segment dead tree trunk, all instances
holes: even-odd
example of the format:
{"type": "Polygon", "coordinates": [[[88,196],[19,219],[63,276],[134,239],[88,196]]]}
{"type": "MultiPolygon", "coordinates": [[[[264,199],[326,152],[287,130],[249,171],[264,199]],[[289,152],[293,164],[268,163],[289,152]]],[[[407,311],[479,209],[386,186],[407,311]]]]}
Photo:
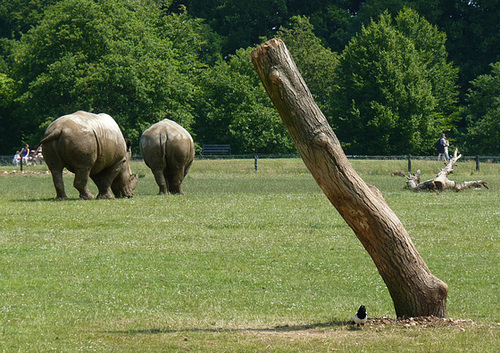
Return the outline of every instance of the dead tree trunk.
{"type": "Polygon", "coordinates": [[[419,254],[403,225],[386,203],[378,189],[365,183],[351,166],[345,155],[335,134],[315,102],[283,42],[279,39],[272,39],[254,50],[251,54],[253,64],[260,77],[267,92],[272,100],[295,143],[304,162],[327,197],[354,232],[372,258],[387,286],[393,300],[397,317],[410,317],[434,315],[438,317],[445,317],[446,309],[447,285],[435,276],[431,272],[419,254]]]}
{"type": "Polygon", "coordinates": [[[457,191],[472,187],[482,187],[489,188],[484,180],[472,181],[466,181],[459,183],[448,179],[448,175],[452,173],[453,169],[461,155],[458,155],[458,149],[456,149],[453,156],[444,168],[439,172],[435,178],[420,183],[420,170],[417,170],[417,173],[408,177],[407,185],[411,190],[416,191],[424,190],[439,191],[450,189],[457,191]]]}

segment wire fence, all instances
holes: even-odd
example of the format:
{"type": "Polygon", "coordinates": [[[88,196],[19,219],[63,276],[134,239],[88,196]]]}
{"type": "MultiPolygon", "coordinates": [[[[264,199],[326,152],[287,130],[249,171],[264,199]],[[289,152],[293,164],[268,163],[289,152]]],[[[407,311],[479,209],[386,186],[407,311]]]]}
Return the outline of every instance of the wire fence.
{"type": "MultiPolygon", "coordinates": [[[[219,155],[196,155],[195,159],[256,159],[254,158],[263,159],[297,158],[301,158],[299,154],[263,154],[255,153],[257,154],[219,155]]],[[[408,159],[417,160],[437,160],[437,155],[429,156],[401,155],[391,155],[387,156],[379,155],[350,155],[346,155],[348,159],[359,160],[410,160],[408,159]]],[[[500,156],[479,156],[462,156],[460,160],[465,161],[478,160],[482,163],[500,163],[500,156]]],[[[143,157],[139,155],[135,155],[133,158],[139,160],[143,157]]]]}
{"type": "MultiPolygon", "coordinates": [[[[296,154],[281,155],[271,154],[245,154],[243,155],[228,155],[224,156],[218,155],[200,155],[195,157],[198,159],[253,159],[256,172],[258,168],[258,160],[261,159],[296,158],[300,158],[300,155],[296,154]]],[[[347,158],[353,160],[407,160],[408,165],[407,169],[411,174],[412,170],[412,161],[417,160],[437,160],[437,156],[424,156],[402,155],[381,156],[367,155],[346,155],[347,158]]],[[[500,163],[500,156],[481,156],[478,155],[474,156],[462,156],[459,161],[476,161],[476,171],[480,171],[480,163],[500,163]]]]}
{"type": "MultiPolygon", "coordinates": [[[[196,155],[195,158],[201,160],[232,159],[254,159],[256,166],[259,159],[272,159],[295,158],[300,158],[300,155],[296,154],[240,154],[236,155],[232,154],[233,155],[196,155]]],[[[357,160],[407,160],[409,166],[408,170],[411,171],[411,162],[414,160],[437,160],[437,156],[424,156],[402,155],[381,156],[367,155],[346,155],[348,159],[357,160]]],[[[479,170],[481,163],[500,163],[500,156],[462,156],[460,161],[476,161],[476,169],[479,170]]],[[[16,163],[13,155],[0,155],[0,166],[17,166],[21,169],[23,166],[16,163]]],[[[142,156],[139,154],[135,154],[132,158],[134,161],[138,161],[142,160],[142,156]]],[[[24,165],[24,167],[29,167],[30,165],[24,165]]]]}

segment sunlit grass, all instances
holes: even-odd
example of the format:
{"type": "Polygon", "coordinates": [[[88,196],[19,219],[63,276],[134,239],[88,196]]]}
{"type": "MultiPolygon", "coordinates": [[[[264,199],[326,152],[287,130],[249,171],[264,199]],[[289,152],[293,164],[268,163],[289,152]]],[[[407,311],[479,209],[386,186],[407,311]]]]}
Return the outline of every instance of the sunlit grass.
{"type": "MultiPolygon", "coordinates": [[[[358,305],[365,304],[371,317],[394,316],[392,301],[372,261],[352,232],[325,197],[300,159],[260,160],[255,173],[253,160],[196,160],[184,183],[185,196],[160,197],[152,175],[142,163],[134,163],[132,169],[142,174],[133,199],[82,201],[73,187],[71,174],[65,177],[69,201],[54,202],[55,192],[48,174],[0,175],[0,256],[0,347],[6,351],[213,351],[326,351],[333,349],[360,351],[435,351],[445,341],[442,351],[494,351],[499,345],[497,323],[500,317],[497,311],[499,271],[500,165],[482,164],[481,173],[475,172],[475,163],[460,163],[452,177],[456,181],[486,179],[490,189],[435,193],[414,193],[404,188],[406,179],[389,175],[392,170],[406,168],[406,161],[351,161],[364,179],[380,188],[391,207],[402,221],[430,269],[449,285],[448,315],[454,318],[472,319],[478,322],[474,327],[406,330],[398,328],[351,330],[348,323],[358,305]]],[[[434,161],[415,161],[413,168],[422,170],[425,178],[434,176],[442,166],[434,161]]],[[[29,170],[44,171],[44,165],[29,170]]]]}

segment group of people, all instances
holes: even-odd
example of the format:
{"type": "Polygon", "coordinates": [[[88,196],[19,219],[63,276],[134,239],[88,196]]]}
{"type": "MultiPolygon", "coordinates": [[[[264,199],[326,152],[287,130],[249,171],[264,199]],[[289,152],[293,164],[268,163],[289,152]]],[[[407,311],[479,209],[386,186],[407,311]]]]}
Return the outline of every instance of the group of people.
{"type": "Polygon", "coordinates": [[[438,150],[438,161],[440,160],[447,161],[450,159],[448,150],[450,145],[444,133],[442,133],[436,143],[436,146],[438,150]]]}
{"type": "Polygon", "coordinates": [[[27,143],[20,151],[16,151],[13,160],[14,165],[18,166],[22,163],[24,165],[34,165],[41,164],[43,160],[42,150],[42,146],[40,146],[35,150],[31,150],[27,143]]]}

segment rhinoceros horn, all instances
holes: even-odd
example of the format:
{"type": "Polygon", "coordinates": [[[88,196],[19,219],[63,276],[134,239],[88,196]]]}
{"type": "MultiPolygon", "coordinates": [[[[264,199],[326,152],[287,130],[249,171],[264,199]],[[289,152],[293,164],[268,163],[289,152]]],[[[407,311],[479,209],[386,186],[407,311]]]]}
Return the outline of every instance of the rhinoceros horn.
{"type": "Polygon", "coordinates": [[[131,185],[130,185],[132,190],[134,190],[136,188],[138,181],[139,177],[139,173],[137,173],[132,177],[131,181],[131,185]]]}

